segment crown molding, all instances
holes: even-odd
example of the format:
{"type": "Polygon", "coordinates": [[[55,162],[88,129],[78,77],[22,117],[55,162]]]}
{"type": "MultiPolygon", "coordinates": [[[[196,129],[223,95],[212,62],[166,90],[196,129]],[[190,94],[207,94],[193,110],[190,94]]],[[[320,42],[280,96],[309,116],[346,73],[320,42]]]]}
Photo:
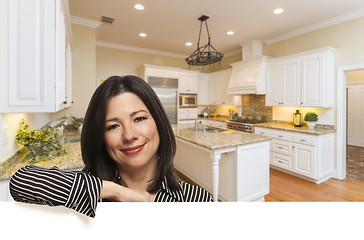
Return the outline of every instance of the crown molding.
{"type": "Polygon", "coordinates": [[[364,16],[364,8],[361,8],[348,13],[324,20],[311,25],[306,26],[283,34],[275,37],[269,38],[264,40],[264,42],[268,45],[282,41],[291,38],[308,33],[314,31],[328,27],[341,23],[358,18],[364,16]]]}
{"type": "Polygon", "coordinates": [[[158,55],[166,56],[170,57],[181,58],[185,59],[187,56],[180,54],[163,51],[156,50],[144,48],[137,47],[126,45],[113,43],[101,41],[97,41],[96,44],[96,46],[111,48],[122,50],[137,52],[153,54],[158,55]]]}
{"type": "Polygon", "coordinates": [[[98,27],[103,23],[101,22],[88,19],[75,16],[71,16],[71,23],[76,24],[82,25],[87,27],[96,28],[98,27]]]}

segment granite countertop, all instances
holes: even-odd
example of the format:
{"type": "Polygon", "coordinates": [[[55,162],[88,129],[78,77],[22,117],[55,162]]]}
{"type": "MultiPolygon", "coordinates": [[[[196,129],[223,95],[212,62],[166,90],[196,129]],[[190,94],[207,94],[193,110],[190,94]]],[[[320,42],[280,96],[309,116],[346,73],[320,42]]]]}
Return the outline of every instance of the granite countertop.
{"type": "Polygon", "coordinates": [[[227,116],[221,115],[213,116],[205,117],[205,118],[201,115],[199,115],[198,118],[200,120],[204,119],[209,120],[222,121],[224,122],[229,120],[229,117],[227,116]]]}
{"type": "Polygon", "coordinates": [[[227,129],[223,129],[224,131],[215,133],[207,132],[199,131],[201,130],[196,131],[194,126],[190,124],[183,124],[178,125],[173,125],[173,129],[176,137],[182,139],[200,146],[211,150],[237,146],[267,141],[271,140],[271,138],[266,136],[259,135],[238,131],[227,129]]]}
{"type": "Polygon", "coordinates": [[[336,131],[333,125],[317,125],[312,129],[310,129],[305,125],[301,127],[294,127],[294,126],[292,122],[276,121],[273,122],[265,123],[255,124],[255,126],[281,130],[283,130],[301,133],[316,135],[321,135],[331,133],[335,133],[336,131]]]}
{"type": "Polygon", "coordinates": [[[2,163],[0,165],[0,181],[9,180],[14,173],[19,169],[24,166],[28,165],[32,165],[46,168],[50,168],[56,166],[63,170],[69,170],[83,168],[84,166],[82,159],[81,153],[80,142],[70,142],[66,148],[67,153],[63,156],[59,156],[47,161],[41,161],[34,163],[30,162],[26,157],[28,152],[27,148],[22,148],[16,153],[2,163]]]}

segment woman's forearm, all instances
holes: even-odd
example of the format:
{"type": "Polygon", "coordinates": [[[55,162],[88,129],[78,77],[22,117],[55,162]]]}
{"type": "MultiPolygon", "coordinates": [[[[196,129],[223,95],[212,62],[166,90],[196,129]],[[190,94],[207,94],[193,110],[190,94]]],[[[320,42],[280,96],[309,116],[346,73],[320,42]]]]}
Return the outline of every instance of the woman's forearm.
{"type": "Polygon", "coordinates": [[[110,181],[103,180],[102,182],[102,186],[100,196],[101,199],[107,199],[112,201],[123,202],[143,202],[148,201],[148,194],[144,195],[126,187],[122,186],[110,181]]]}

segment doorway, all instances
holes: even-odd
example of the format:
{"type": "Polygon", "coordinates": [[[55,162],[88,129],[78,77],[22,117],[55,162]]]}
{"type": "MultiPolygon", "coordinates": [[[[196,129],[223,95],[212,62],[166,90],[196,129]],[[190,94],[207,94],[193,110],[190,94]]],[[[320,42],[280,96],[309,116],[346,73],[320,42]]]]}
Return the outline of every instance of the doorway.
{"type": "MultiPolygon", "coordinates": [[[[347,174],[347,155],[348,153],[349,156],[350,152],[347,153],[347,133],[350,130],[347,128],[353,128],[353,126],[346,123],[349,121],[347,109],[347,105],[350,100],[346,96],[352,97],[347,92],[347,77],[354,71],[364,70],[364,64],[359,64],[355,65],[340,67],[338,67],[337,74],[337,108],[336,129],[337,127],[336,136],[336,172],[334,177],[338,179],[345,179],[347,174]]],[[[359,130],[357,129],[354,128],[354,130],[359,130]]]]}
{"type": "Polygon", "coordinates": [[[364,108],[363,104],[364,100],[364,70],[354,70],[346,72],[346,76],[347,102],[346,101],[347,109],[347,133],[346,139],[347,143],[346,148],[346,174],[347,178],[355,181],[364,182],[364,108]]]}

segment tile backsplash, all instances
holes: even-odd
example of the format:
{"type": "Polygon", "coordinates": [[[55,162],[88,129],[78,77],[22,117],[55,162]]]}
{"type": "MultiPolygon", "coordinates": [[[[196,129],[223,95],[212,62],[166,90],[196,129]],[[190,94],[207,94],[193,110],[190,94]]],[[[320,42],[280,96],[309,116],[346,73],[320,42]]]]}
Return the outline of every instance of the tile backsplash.
{"type": "Polygon", "coordinates": [[[269,121],[272,121],[273,111],[273,107],[265,106],[265,95],[261,95],[249,94],[247,95],[242,95],[242,115],[258,116],[263,117],[269,119],[269,121]]]}

